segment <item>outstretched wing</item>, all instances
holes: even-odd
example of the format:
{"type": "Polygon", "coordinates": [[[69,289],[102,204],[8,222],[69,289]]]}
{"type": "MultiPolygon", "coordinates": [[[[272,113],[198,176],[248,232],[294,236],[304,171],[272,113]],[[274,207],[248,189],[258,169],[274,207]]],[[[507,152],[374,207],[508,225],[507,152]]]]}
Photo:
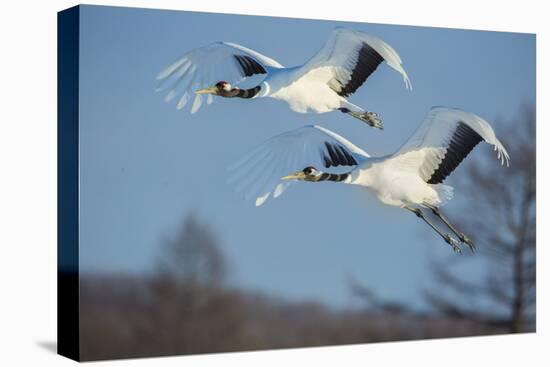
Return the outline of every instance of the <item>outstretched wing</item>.
{"type": "Polygon", "coordinates": [[[401,74],[407,88],[412,89],[412,86],[398,54],[393,48],[379,38],[356,31],[338,27],[333,30],[323,48],[307,62],[302,67],[302,77],[314,77],[324,79],[332,89],[340,95],[346,97],[354,93],[377,68],[384,61],[392,68],[401,74]]]}
{"type": "Polygon", "coordinates": [[[433,107],[420,126],[398,151],[387,159],[394,164],[399,165],[401,169],[408,169],[417,170],[425,181],[430,184],[438,184],[443,182],[455,169],[480,141],[493,145],[501,164],[509,165],[509,155],[502,143],[497,139],[494,132],[489,123],[477,115],[460,110],[441,107],[433,107]]]}
{"type": "Polygon", "coordinates": [[[235,186],[236,192],[243,192],[246,199],[254,199],[256,207],[261,205],[272,195],[274,199],[281,195],[293,181],[283,181],[279,178],[309,166],[321,167],[342,166],[356,166],[370,156],[365,152],[344,138],[329,130],[316,125],[306,126],[275,136],[253,150],[229,168],[230,174],[229,183],[235,186]]]}
{"type": "MultiPolygon", "coordinates": [[[[168,91],[165,97],[166,102],[177,100],[177,108],[182,109],[191,100],[195,90],[210,87],[222,80],[235,84],[252,75],[269,73],[270,68],[282,68],[281,64],[274,60],[255,51],[234,43],[224,42],[218,42],[196,49],[187,53],[168,66],[156,76],[159,83],[157,91],[164,90],[168,91]]],[[[194,98],[190,113],[194,113],[201,107],[203,95],[197,94],[194,98]]],[[[211,104],[213,100],[212,95],[207,95],[207,104],[211,104]]]]}

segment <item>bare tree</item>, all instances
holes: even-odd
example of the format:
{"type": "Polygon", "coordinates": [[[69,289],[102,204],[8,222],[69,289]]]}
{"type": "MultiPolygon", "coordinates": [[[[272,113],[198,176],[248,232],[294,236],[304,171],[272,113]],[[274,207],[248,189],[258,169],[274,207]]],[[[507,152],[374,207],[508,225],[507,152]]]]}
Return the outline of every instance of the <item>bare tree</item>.
{"type": "Polygon", "coordinates": [[[226,260],[216,235],[207,224],[201,222],[194,213],[189,213],[176,233],[163,241],[157,261],[156,273],[150,284],[150,319],[154,325],[153,329],[157,346],[156,351],[161,354],[197,353],[219,349],[219,340],[212,335],[220,334],[228,322],[234,321],[237,330],[241,323],[240,315],[236,322],[232,310],[232,302],[225,288],[227,268],[226,260]]]}
{"type": "Polygon", "coordinates": [[[437,291],[426,291],[426,296],[430,304],[437,310],[450,317],[473,320],[491,327],[510,332],[520,332],[533,331],[535,327],[536,241],[536,223],[535,219],[536,185],[535,109],[526,105],[517,118],[500,125],[507,127],[507,134],[500,134],[511,156],[510,168],[503,169],[494,163],[494,152],[487,152],[483,159],[466,163],[467,174],[456,186],[459,191],[468,195],[467,206],[452,219],[461,228],[471,235],[479,250],[476,256],[453,256],[452,263],[432,265],[438,284],[437,291]],[[480,262],[487,273],[479,279],[466,281],[464,274],[470,262],[480,262]]]}
{"type": "Polygon", "coordinates": [[[219,242],[216,236],[210,228],[205,224],[201,223],[194,213],[187,215],[176,235],[163,241],[164,248],[159,257],[157,267],[158,273],[165,276],[169,276],[183,283],[190,284],[199,284],[203,286],[219,286],[224,280],[227,270],[227,266],[224,255],[219,247],[219,242]]]}

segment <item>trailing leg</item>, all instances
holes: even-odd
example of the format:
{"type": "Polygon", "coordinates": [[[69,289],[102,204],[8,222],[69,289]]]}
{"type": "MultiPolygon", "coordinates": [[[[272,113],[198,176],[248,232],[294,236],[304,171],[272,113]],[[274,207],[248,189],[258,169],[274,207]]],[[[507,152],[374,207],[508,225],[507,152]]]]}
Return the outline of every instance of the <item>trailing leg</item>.
{"type": "Polygon", "coordinates": [[[427,219],[421,209],[407,206],[404,206],[404,208],[412,212],[418,217],[420,218],[427,224],[437,233],[452,247],[455,252],[459,253],[461,252],[460,248],[457,243],[457,242],[451,235],[447,233],[447,234],[442,233],[438,228],[427,219]]]}
{"type": "Polygon", "coordinates": [[[437,216],[459,239],[462,243],[466,244],[472,252],[475,252],[476,248],[476,247],[472,241],[463,233],[459,231],[443,216],[438,208],[434,206],[428,204],[424,204],[425,206],[431,210],[433,214],[437,216]]]}
{"type": "Polygon", "coordinates": [[[380,117],[377,113],[359,110],[353,110],[347,107],[342,107],[337,109],[338,110],[349,115],[358,119],[366,123],[370,126],[379,129],[383,130],[383,124],[380,117]]]}

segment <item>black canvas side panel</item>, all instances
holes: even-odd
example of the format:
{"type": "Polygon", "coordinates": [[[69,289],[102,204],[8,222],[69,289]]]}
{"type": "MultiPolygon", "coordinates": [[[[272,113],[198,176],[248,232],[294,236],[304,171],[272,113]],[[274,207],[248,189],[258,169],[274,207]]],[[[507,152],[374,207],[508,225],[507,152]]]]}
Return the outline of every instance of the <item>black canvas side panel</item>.
{"type": "Polygon", "coordinates": [[[58,13],[58,80],[58,136],[58,258],[57,299],[58,303],[57,326],[57,345],[59,354],[75,360],[79,360],[79,257],[78,228],[79,223],[78,198],[78,177],[79,93],[79,18],[80,8],[77,6],[58,13]]]}

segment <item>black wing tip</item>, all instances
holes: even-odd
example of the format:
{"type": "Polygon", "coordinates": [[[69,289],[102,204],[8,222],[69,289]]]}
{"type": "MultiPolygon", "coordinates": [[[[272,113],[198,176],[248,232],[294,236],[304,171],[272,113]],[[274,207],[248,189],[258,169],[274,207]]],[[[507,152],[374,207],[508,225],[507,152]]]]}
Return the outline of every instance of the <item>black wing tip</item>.
{"type": "Polygon", "coordinates": [[[378,67],[385,59],[372,47],[365,42],[362,42],[361,48],[357,51],[358,55],[357,60],[350,77],[349,81],[341,87],[341,89],[336,93],[343,97],[348,97],[356,91],[378,67]]]}
{"type": "Polygon", "coordinates": [[[241,55],[233,54],[234,57],[240,67],[242,72],[245,77],[248,77],[257,74],[266,74],[267,72],[264,67],[253,58],[247,55],[241,55]]]}
{"type": "Polygon", "coordinates": [[[325,141],[324,144],[327,151],[323,154],[323,158],[326,168],[341,166],[353,166],[358,164],[356,160],[348,150],[340,144],[336,144],[325,141]]]}
{"type": "Polygon", "coordinates": [[[451,138],[445,154],[442,160],[431,176],[426,182],[429,184],[440,184],[452,173],[469,154],[479,142],[483,140],[479,134],[464,122],[460,121],[457,126],[451,138]]]}

